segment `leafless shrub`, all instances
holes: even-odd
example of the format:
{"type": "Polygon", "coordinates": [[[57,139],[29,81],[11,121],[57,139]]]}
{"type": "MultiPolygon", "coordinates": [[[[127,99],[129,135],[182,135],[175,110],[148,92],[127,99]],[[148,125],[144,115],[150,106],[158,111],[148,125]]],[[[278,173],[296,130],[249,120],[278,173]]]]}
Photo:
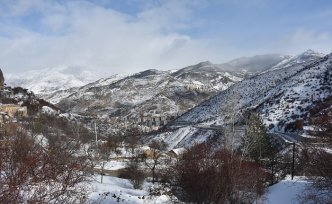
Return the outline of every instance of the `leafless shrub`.
{"type": "Polygon", "coordinates": [[[140,161],[141,159],[137,157],[132,157],[134,158],[130,159],[127,165],[127,168],[126,168],[130,182],[132,183],[134,188],[137,189],[141,189],[144,182],[145,176],[145,175],[143,171],[140,166],[140,161]]]}
{"type": "Polygon", "coordinates": [[[186,195],[186,201],[198,203],[224,203],[228,202],[241,203],[252,202],[263,194],[265,189],[265,178],[266,176],[264,172],[257,163],[249,162],[243,160],[238,156],[227,150],[222,149],[218,150],[213,150],[210,145],[204,144],[200,144],[194,146],[185,153],[174,168],[176,173],[176,179],[178,184],[184,191],[186,195]]]}
{"type": "Polygon", "coordinates": [[[78,155],[74,147],[74,142],[70,141],[56,140],[53,143],[46,146],[37,142],[36,138],[18,125],[11,132],[6,134],[1,141],[0,158],[0,170],[1,174],[0,179],[0,203],[82,203],[86,197],[85,194],[85,188],[82,183],[88,180],[91,170],[91,164],[86,156],[82,156],[78,155]]]}
{"type": "Polygon", "coordinates": [[[306,149],[302,151],[302,161],[304,161],[306,165],[306,168],[304,168],[304,172],[309,178],[312,182],[312,185],[307,190],[305,194],[302,198],[307,202],[312,201],[316,203],[332,203],[332,154],[327,150],[332,148],[332,119],[330,113],[324,113],[312,119],[313,123],[317,130],[312,131],[311,134],[315,135],[316,139],[315,144],[307,144],[306,149]]]}

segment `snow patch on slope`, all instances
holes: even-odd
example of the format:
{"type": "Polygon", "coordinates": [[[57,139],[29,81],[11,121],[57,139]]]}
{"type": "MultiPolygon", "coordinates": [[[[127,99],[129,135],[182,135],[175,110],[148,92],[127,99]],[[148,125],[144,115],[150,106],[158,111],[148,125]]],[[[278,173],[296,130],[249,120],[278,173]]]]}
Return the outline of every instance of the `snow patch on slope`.
{"type": "Polygon", "coordinates": [[[96,80],[100,77],[100,74],[85,70],[79,67],[59,66],[58,67],[42,69],[43,70],[34,70],[21,73],[17,74],[8,74],[6,77],[6,84],[13,86],[19,86],[31,90],[37,94],[47,94],[51,93],[55,91],[68,89],[74,87],[79,87],[87,84],[96,80]]]}

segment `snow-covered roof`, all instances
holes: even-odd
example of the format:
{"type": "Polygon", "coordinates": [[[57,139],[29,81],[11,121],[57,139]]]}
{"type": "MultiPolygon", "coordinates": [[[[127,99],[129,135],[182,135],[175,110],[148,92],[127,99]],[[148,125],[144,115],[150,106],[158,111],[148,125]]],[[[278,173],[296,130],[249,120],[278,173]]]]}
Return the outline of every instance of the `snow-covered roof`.
{"type": "Polygon", "coordinates": [[[177,149],[173,149],[169,152],[173,152],[177,155],[180,155],[184,153],[186,150],[185,148],[175,148],[177,149]]]}

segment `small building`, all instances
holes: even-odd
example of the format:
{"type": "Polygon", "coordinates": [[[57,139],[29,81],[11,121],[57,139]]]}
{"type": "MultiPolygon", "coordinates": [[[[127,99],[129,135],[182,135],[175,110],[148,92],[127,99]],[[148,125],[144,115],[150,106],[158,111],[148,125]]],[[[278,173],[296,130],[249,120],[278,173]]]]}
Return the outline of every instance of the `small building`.
{"type": "Polygon", "coordinates": [[[2,112],[8,114],[8,116],[12,118],[17,117],[26,117],[28,115],[27,112],[27,107],[14,104],[3,104],[1,105],[0,106],[0,112],[2,112]]]}

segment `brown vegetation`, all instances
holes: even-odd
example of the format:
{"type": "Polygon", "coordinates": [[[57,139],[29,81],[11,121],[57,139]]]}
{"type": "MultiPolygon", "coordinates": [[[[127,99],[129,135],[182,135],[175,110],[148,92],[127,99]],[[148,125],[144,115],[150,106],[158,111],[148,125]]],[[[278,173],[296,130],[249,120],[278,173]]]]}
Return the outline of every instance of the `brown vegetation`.
{"type": "Polygon", "coordinates": [[[264,193],[265,185],[264,185],[267,175],[257,163],[243,160],[240,156],[224,149],[214,150],[210,145],[204,144],[200,144],[194,146],[185,153],[183,155],[175,167],[176,176],[175,177],[178,184],[184,191],[186,196],[186,201],[197,203],[225,203],[229,202],[238,203],[243,202],[252,203],[264,193]]]}
{"type": "Polygon", "coordinates": [[[302,161],[306,164],[305,167],[304,172],[313,182],[312,188],[308,190],[303,198],[306,202],[310,201],[316,203],[332,203],[332,155],[330,151],[332,148],[332,118],[329,111],[318,115],[312,119],[313,124],[317,129],[310,133],[316,136],[316,144],[307,144],[305,149],[302,152],[302,161]]]}
{"type": "MultiPolygon", "coordinates": [[[[7,146],[0,149],[0,170],[1,174],[0,179],[0,203],[80,203],[86,198],[83,184],[82,182],[88,180],[92,166],[90,160],[85,156],[81,156],[77,154],[77,143],[68,137],[67,139],[54,134],[52,140],[44,138],[43,143],[38,136],[30,132],[25,128],[18,124],[9,123],[6,127],[6,130],[1,139],[7,146]]],[[[29,127],[33,124],[25,125],[29,127]]]]}

